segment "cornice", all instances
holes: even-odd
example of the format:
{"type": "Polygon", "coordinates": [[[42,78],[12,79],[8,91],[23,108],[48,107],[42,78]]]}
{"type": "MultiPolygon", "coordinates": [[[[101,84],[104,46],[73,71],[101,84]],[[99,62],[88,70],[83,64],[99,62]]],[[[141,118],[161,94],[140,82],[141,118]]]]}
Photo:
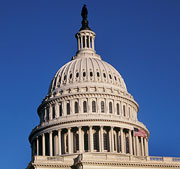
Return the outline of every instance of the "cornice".
{"type": "MultiPolygon", "coordinates": [[[[137,125],[139,124],[129,122],[116,120],[106,119],[82,119],[80,120],[73,120],[61,122],[53,123],[54,124],[49,124],[45,126],[38,126],[32,130],[31,134],[30,132],[29,140],[31,143],[31,139],[33,136],[34,135],[39,132],[48,128],[51,130],[50,128],[53,127],[60,125],[68,124],[73,123],[88,122],[92,122],[90,121],[96,122],[94,121],[98,122],[102,121],[103,122],[113,122],[122,124],[122,123],[136,127],[141,128],[146,130],[148,134],[148,138],[149,136],[149,132],[147,128],[142,124],[140,125],[141,124],[137,125]]],[[[109,126],[108,123],[107,125],[103,125],[105,126],[109,126]]],[[[76,127],[78,126],[74,126],[72,127],[76,127]]],[[[63,126],[60,127],[63,128],[63,126]]],[[[118,125],[117,127],[119,127],[118,125]]]]}

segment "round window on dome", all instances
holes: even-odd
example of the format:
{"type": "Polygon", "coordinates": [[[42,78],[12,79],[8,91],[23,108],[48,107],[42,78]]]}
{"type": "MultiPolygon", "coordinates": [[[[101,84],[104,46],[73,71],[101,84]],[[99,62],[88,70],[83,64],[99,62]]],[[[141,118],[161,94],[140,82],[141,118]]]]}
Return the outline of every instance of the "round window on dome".
{"type": "Polygon", "coordinates": [[[78,78],[79,77],[79,73],[77,72],[76,74],[76,78],[78,78]]]}
{"type": "Polygon", "coordinates": [[[97,73],[97,77],[100,77],[100,75],[98,71],[97,73]]]}
{"type": "Polygon", "coordinates": [[[93,76],[93,72],[90,72],[90,76],[92,77],[93,76]]]}
{"type": "Polygon", "coordinates": [[[86,72],[83,72],[83,77],[85,77],[86,76],[86,72]]]}

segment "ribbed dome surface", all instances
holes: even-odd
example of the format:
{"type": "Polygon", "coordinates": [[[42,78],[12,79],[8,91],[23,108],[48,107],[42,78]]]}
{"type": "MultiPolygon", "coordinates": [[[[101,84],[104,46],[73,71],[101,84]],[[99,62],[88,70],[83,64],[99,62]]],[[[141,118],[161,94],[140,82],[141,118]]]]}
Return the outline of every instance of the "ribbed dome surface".
{"type": "Polygon", "coordinates": [[[71,84],[75,85],[75,84],[79,85],[85,83],[90,85],[91,84],[95,82],[96,84],[98,83],[104,85],[108,85],[115,86],[121,89],[122,90],[127,91],[126,86],[123,79],[117,70],[109,64],[96,57],[83,57],[72,60],[59,69],[57,73],[55,75],[51,83],[49,90],[49,94],[55,90],[59,88],[64,87],[67,85],[69,86],[71,84]]]}

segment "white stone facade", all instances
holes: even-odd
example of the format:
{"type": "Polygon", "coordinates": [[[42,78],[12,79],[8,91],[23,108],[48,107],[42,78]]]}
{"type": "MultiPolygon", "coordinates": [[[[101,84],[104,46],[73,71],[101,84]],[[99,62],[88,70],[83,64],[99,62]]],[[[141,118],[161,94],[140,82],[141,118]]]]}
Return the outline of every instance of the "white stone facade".
{"type": "Polygon", "coordinates": [[[88,169],[92,168],[96,169],[107,168],[142,168],[180,168],[180,158],[148,157],[148,144],[149,132],[143,123],[139,122],[137,118],[138,108],[138,104],[128,92],[123,79],[117,70],[107,63],[102,60],[100,56],[96,54],[94,47],[95,33],[90,30],[80,30],[76,35],[78,47],[78,51],[71,61],[66,64],[57,72],[52,81],[47,95],[38,109],[38,114],[40,119],[40,123],[37,127],[33,129],[29,137],[32,149],[32,160],[26,169],[41,168],[79,168],[88,169]]]}

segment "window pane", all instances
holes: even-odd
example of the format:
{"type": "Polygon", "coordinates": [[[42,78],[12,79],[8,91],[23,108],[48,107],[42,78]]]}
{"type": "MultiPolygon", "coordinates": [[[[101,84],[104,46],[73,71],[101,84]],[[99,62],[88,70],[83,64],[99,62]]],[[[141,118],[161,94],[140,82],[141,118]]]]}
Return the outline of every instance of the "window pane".
{"type": "Polygon", "coordinates": [[[62,103],[60,103],[59,108],[59,116],[62,116],[62,103]]]}
{"type": "Polygon", "coordinates": [[[83,112],[86,113],[87,111],[87,102],[85,100],[83,103],[83,112]]]}
{"type": "Polygon", "coordinates": [[[52,106],[53,119],[56,117],[55,112],[55,105],[52,106]]]}
{"type": "Polygon", "coordinates": [[[101,101],[101,112],[104,113],[104,101],[101,101]]]}
{"type": "Polygon", "coordinates": [[[126,116],[125,107],[125,105],[123,105],[123,115],[126,116]]]}
{"type": "Polygon", "coordinates": [[[76,113],[80,112],[78,110],[78,102],[75,102],[75,113],[76,113]]]}
{"type": "Polygon", "coordinates": [[[70,103],[67,103],[67,115],[70,115],[70,103]]]}
{"type": "Polygon", "coordinates": [[[109,113],[112,113],[112,102],[109,102],[109,113]]]}
{"type": "Polygon", "coordinates": [[[117,102],[117,115],[119,115],[120,114],[119,109],[119,104],[117,102]]]}
{"type": "Polygon", "coordinates": [[[92,101],[92,112],[96,112],[96,102],[94,101],[92,101]]]}

